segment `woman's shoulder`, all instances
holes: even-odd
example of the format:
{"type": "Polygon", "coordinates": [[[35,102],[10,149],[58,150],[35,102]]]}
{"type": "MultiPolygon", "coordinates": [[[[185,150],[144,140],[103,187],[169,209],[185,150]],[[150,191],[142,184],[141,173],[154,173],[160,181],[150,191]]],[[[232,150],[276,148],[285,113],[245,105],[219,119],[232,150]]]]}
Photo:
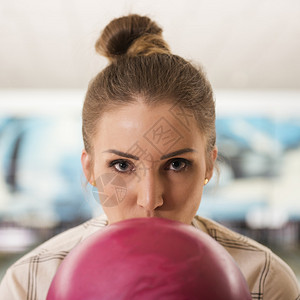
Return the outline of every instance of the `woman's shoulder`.
{"type": "Polygon", "coordinates": [[[91,219],[81,224],[66,230],[56,235],[44,242],[34,249],[17,261],[14,265],[18,265],[20,263],[24,263],[24,261],[28,260],[37,255],[42,256],[48,255],[51,253],[55,254],[57,253],[66,254],[72,250],[75,246],[95,232],[107,225],[107,217],[103,214],[99,216],[91,219]]]}
{"type": "Polygon", "coordinates": [[[80,225],[67,230],[51,238],[34,249],[14,263],[7,271],[0,285],[0,299],[45,299],[50,284],[60,264],[72,249],[82,241],[94,233],[107,225],[107,219],[105,215],[100,216],[89,220],[80,225]]]}
{"type": "Polygon", "coordinates": [[[269,252],[270,249],[254,240],[236,232],[213,220],[196,215],[193,220],[193,225],[197,228],[204,230],[208,234],[224,247],[230,249],[238,249],[246,251],[256,252],[269,252]]]}
{"type": "Polygon", "coordinates": [[[290,299],[293,300],[300,299],[300,292],[298,283],[296,277],[290,267],[280,258],[265,246],[220,224],[212,220],[198,216],[195,216],[193,223],[194,226],[205,231],[221,245],[227,250],[237,263],[247,281],[253,299],[276,300],[290,299]]]}

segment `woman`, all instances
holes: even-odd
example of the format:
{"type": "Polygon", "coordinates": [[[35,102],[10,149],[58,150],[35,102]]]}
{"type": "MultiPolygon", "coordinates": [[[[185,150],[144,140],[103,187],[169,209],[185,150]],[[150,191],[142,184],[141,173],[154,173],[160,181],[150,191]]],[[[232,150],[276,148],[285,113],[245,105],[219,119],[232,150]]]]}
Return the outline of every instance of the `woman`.
{"type": "Polygon", "coordinates": [[[93,233],[109,224],[125,219],[139,217],[158,217],[172,219],[194,226],[210,235],[224,247],[237,262],[247,281],[253,299],[275,300],[300,299],[300,293],[296,278],[289,267],[267,248],[212,221],[195,215],[199,206],[203,189],[212,176],[217,154],[215,130],[215,110],[212,89],[207,79],[199,67],[195,67],[181,57],[171,54],[168,46],[162,37],[162,30],[149,18],[136,15],[130,15],[112,21],[104,30],[96,43],[96,50],[110,60],[110,64],[90,82],[82,112],[84,148],[81,159],[84,173],[89,183],[97,187],[99,198],[105,214],[67,231],[53,238],[26,255],[12,266],[1,283],[0,299],[45,299],[51,281],[60,263],[75,246],[93,233]]]}

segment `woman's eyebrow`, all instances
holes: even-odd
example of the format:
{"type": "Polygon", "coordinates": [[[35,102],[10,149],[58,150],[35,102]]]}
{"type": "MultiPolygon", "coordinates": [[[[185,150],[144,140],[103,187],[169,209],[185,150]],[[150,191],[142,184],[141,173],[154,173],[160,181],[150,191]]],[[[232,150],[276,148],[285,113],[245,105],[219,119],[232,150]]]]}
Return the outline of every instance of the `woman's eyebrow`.
{"type": "MultiPolygon", "coordinates": [[[[185,148],[178,150],[164,155],[160,157],[160,160],[162,160],[175,156],[185,153],[190,152],[198,152],[194,149],[190,148],[185,148]]],[[[102,153],[106,152],[108,153],[112,153],[118,155],[122,157],[131,158],[129,159],[139,160],[139,157],[136,156],[128,153],[113,149],[109,149],[102,152],[102,153]]]]}
{"type": "Polygon", "coordinates": [[[107,150],[102,152],[102,153],[104,152],[113,153],[120,156],[133,159],[135,160],[139,160],[139,157],[136,156],[131,154],[120,151],[113,149],[109,149],[107,150]]]}
{"type": "Polygon", "coordinates": [[[181,149],[174,152],[168,153],[170,154],[166,154],[162,156],[161,156],[160,160],[166,159],[171,157],[179,155],[184,153],[191,152],[198,152],[194,149],[190,148],[183,148],[185,149],[181,149]]]}

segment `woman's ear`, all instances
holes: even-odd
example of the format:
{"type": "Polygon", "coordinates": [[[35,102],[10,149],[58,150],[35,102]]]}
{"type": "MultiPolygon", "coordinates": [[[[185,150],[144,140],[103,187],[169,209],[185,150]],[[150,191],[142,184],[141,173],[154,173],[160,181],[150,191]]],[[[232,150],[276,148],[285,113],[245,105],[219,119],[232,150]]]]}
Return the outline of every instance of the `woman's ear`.
{"type": "Polygon", "coordinates": [[[92,184],[94,179],[92,177],[92,167],[91,158],[89,154],[87,153],[85,149],[82,150],[81,158],[81,162],[83,171],[87,180],[90,184],[92,184]]]}
{"type": "Polygon", "coordinates": [[[213,175],[213,172],[216,160],[218,155],[218,151],[217,146],[214,146],[214,147],[211,152],[210,155],[210,161],[208,165],[207,164],[206,176],[205,176],[209,181],[213,175]]]}

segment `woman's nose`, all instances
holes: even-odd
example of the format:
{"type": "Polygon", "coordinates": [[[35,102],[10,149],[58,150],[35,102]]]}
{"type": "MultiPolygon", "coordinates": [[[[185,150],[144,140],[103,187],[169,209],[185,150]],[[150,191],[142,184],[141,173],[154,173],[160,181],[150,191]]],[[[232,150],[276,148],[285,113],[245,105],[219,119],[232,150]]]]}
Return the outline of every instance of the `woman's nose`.
{"type": "Polygon", "coordinates": [[[163,205],[163,189],[162,182],[159,180],[158,175],[152,174],[154,173],[149,170],[140,178],[139,187],[137,198],[137,204],[144,209],[148,217],[150,217],[154,215],[154,210],[163,205]]]}

